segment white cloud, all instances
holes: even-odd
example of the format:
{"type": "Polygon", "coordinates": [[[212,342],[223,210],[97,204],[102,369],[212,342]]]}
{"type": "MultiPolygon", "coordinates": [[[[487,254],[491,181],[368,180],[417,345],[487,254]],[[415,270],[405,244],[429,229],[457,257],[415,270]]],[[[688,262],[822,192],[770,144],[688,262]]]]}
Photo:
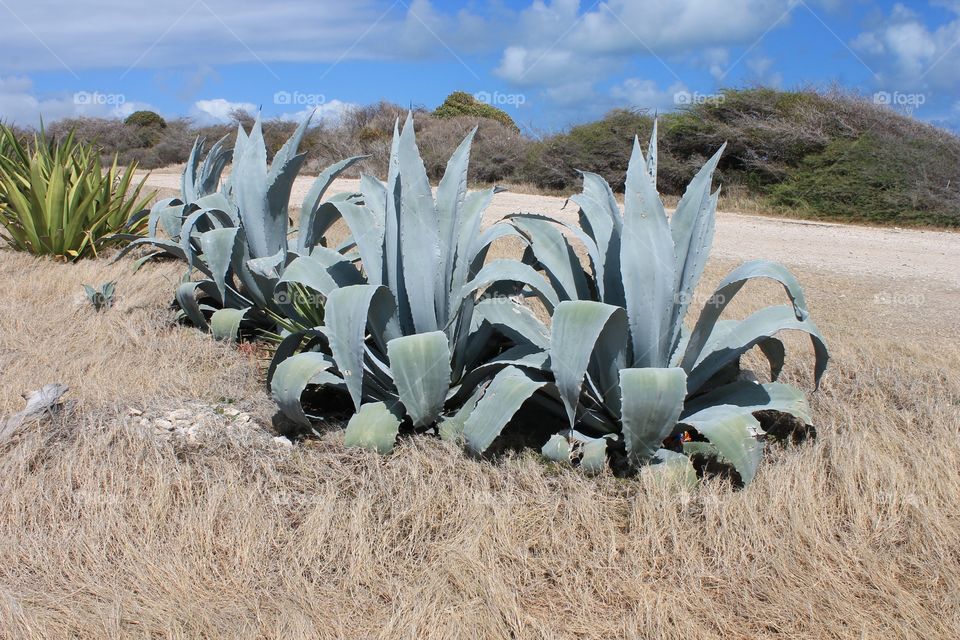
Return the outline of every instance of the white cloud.
{"type": "Polygon", "coordinates": [[[750,44],[770,28],[788,22],[791,0],[682,0],[666,3],[655,0],[613,0],[581,14],[577,0],[536,0],[520,17],[522,43],[514,43],[504,50],[497,73],[511,82],[531,84],[548,81],[553,72],[557,78],[568,79],[572,73],[588,79],[609,71],[611,66],[630,56],[655,56],[669,68],[674,56],[700,55],[706,58],[713,74],[723,74],[727,59],[725,48],[739,44],[750,44]]]}
{"type": "Polygon", "coordinates": [[[775,70],[775,60],[771,57],[760,55],[750,57],[746,61],[746,65],[751,74],[750,79],[753,83],[774,87],[781,87],[783,83],[783,77],[781,73],[775,70]]]}
{"type": "Polygon", "coordinates": [[[335,99],[332,99],[319,104],[315,107],[309,107],[296,112],[286,112],[277,116],[279,119],[288,121],[299,122],[313,111],[312,125],[323,123],[335,124],[341,120],[345,114],[354,109],[358,108],[360,105],[335,99]]]}
{"type": "Polygon", "coordinates": [[[684,102],[681,96],[690,94],[685,85],[680,82],[675,82],[665,89],[661,89],[655,81],[635,78],[630,78],[613,87],[610,92],[611,96],[623,106],[634,107],[656,112],[670,111],[683,104],[684,102]]]}
{"type": "Polygon", "coordinates": [[[221,98],[197,100],[191,109],[190,116],[198,125],[222,124],[231,122],[231,114],[236,110],[241,110],[251,114],[257,114],[258,108],[256,104],[245,102],[234,102],[221,98]]]}
{"type": "MultiPolygon", "coordinates": [[[[236,110],[242,110],[251,115],[257,115],[259,107],[253,103],[232,101],[222,98],[214,98],[195,101],[190,111],[190,118],[199,125],[221,124],[230,123],[232,119],[231,114],[236,110]]],[[[337,122],[350,110],[356,108],[358,104],[346,102],[336,99],[330,99],[314,106],[307,106],[300,110],[283,112],[276,115],[265,114],[263,118],[275,118],[286,121],[299,122],[313,111],[312,125],[337,122]]]]}
{"type": "MultiPolygon", "coordinates": [[[[878,85],[893,90],[942,90],[951,94],[955,93],[960,77],[960,18],[934,26],[927,26],[918,14],[901,4],[897,4],[881,22],[873,28],[860,34],[851,42],[851,46],[862,55],[876,73],[878,85]]],[[[960,3],[941,3],[956,10],[960,10],[960,3]]]]}
{"type": "MultiPolygon", "coordinates": [[[[608,96],[599,102],[583,100],[584,114],[597,115],[605,104],[618,104],[624,101],[644,102],[655,107],[673,107],[673,94],[696,79],[688,76],[690,68],[706,69],[716,80],[723,82],[730,70],[730,47],[754,45],[767,31],[788,23],[793,0],[679,0],[668,3],[657,0],[611,0],[584,11],[577,0],[535,0],[520,15],[510,44],[504,48],[494,73],[513,85],[541,88],[546,98],[552,101],[559,95],[570,108],[577,94],[588,98],[596,92],[596,84],[619,74],[639,59],[666,69],[673,78],[670,88],[662,90],[646,80],[629,79],[611,89],[608,96]]],[[[770,73],[770,79],[781,80],[770,73]]]]}
{"type": "Polygon", "coordinates": [[[108,118],[122,118],[137,110],[154,108],[147,103],[136,101],[123,94],[107,94],[94,91],[60,92],[46,96],[37,96],[32,80],[24,76],[0,77],[0,120],[14,122],[20,125],[39,125],[42,116],[44,122],[53,122],[65,118],[82,116],[108,118]]]}
{"type": "Polygon", "coordinates": [[[696,61],[702,66],[706,67],[711,75],[716,80],[721,81],[725,79],[730,70],[730,53],[728,49],[721,47],[711,47],[702,52],[696,61]]]}
{"type": "Polygon", "coordinates": [[[53,13],[49,4],[30,0],[7,0],[0,4],[0,21],[3,25],[4,55],[0,63],[0,72],[17,73],[45,70],[66,70],[75,74],[89,68],[161,68],[173,66],[205,67],[243,62],[259,63],[271,73],[280,72],[271,65],[281,62],[327,62],[450,55],[448,47],[463,51],[491,45],[491,34],[498,33],[481,18],[464,10],[451,15],[435,10],[429,0],[398,3],[385,0],[359,0],[317,3],[310,0],[279,0],[268,3],[240,0],[179,0],[151,4],[145,13],[115,0],[86,0],[81,3],[58,3],[53,13]]]}

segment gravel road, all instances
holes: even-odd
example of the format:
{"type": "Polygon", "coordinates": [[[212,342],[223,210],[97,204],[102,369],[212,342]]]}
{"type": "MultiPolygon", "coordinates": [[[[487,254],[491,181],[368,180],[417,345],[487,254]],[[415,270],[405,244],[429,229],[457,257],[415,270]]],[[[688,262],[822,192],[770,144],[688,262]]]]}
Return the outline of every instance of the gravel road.
{"type": "MultiPolygon", "coordinates": [[[[713,254],[717,258],[739,261],[758,258],[775,259],[787,265],[810,270],[822,270],[840,274],[918,280],[960,289],[960,233],[891,228],[880,228],[773,218],[727,212],[719,212],[713,254]]],[[[504,192],[497,195],[485,215],[485,224],[491,224],[505,214],[516,212],[533,212],[547,214],[568,221],[575,220],[576,210],[572,205],[564,209],[564,198],[504,192]]],[[[156,188],[179,189],[179,173],[162,170],[151,175],[147,184],[156,188]]],[[[312,181],[312,177],[301,177],[296,180],[291,201],[297,203],[302,200],[312,181]]],[[[333,184],[333,191],[358,190],[360,180],[340,179],[333,184]]]]}

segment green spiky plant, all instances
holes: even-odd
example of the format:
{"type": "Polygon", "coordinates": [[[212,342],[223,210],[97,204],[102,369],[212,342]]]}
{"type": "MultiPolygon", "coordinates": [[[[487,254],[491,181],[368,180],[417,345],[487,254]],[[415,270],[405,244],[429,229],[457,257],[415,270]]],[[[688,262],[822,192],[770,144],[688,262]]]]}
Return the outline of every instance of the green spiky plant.
{"type": "Polygon", "coordinates": [[[118,167],[116,155],[108,169],[104,172],[97,148],[76,141],[73,131],[61,140],[48,138],[43,129],[35,134],[30,145],[24,145],[10,128],[0,125],[0,222],[4,231],[0,236],[15,249],[41,255],[50,255],[72,260],[95,255],[106,246],[115,242],[119,231],[134,235],[142,234],[146,226],[141,212],[153,195],[140,196],[147,177],[135,183],[136,162],[122,170],[118,167]]]}
{"type": "MultiPolygon", "coordinates": [[[[152,208],[147,219],[149,237],[134,239],[118,257],[141,245],[157,249],[141,261],[165,254],[184,260],[190,270],[174,296],[184,318],[218,338],[239,339],[242,330],[274,332],[287,322],[307,322],[315,316],[299,314],[300,305],[283,297],[275,297],[275,289],[288,264],[298,255],[309,255],[321,239],[316,233],[318,212],[326,211],[323,197],[333,180],[361,157],[349,158],[320,173],[304,200],[297,236],[291,246],[289,204],[292,187],[306,157],[297,150],[312,117],[306,116],[269,165],[259,116],[248,135],[240,125],[232,154],[233,170],[218,192],[222,173],[231,156],[222,139],[212,146],[201,165],[204,143],[200,138],[194,146],[182,177],[181,198],[161,201],[152,208]],[[191,278],[195,269],[202,276],[198,279],[191,278]]],[[[330,199],[347,198],[350,194],[337,194],[330,199]]]]}
{"type": "Polygon", "coordinates": [[[176,198],[164,198],[155,202],[149,211],[142,211],[128,222],[126,233],[118,234],[119,239],[135,242],[121,256],[141,243],[139,235],[129,233],[130,228],[143,225],[143,219],[147,220],[145,244],[152,245],[159,249],[137,260],[134,269],[138,268],[148,261],[162,256],[178,257],[181,253],[173,249],[173,245],[179,247],[181,230],[184,220],[192,213],[200,209],[223,207],[223,201],[215,196],[220,188],[220,182],[223,171],[233,158],[233,150],[226,147],[227,135],[206,150],[206,138],[199,137],[194,141],[186,164],[180,177],[180,196],[176,198]]]}
{"type": "Polygon", "coordinates": [[[109,281],[97,287],[85,284],[82,285],[86,296],[89,302],[97,312],[109,308],[114,304],[116,291],[116,281],[109,281]]]}
{"type": "Polygon", "coordinates": [[[579,205],[579,225],[566,225],[542,216],[519,214],[508,217],[517,235],[528,245],[524,260],[544,271],[561,299],[552,316],[549,343],[543,344],[553,388],[568,417],[568,429],[552,437],[543,448],[544,455],[563,461],[575,454],[584,468],[596,469],[605,465],[608,449],[621,444],[633,469],[651,461],[668,462],[688,477],[695,478],[688,456],[717,458],[733,467],[744,484],[753,478],[762,450],[760,412],[787,413],[807,425],[812,419],[802,391],[776,381],[784,365],[785,349],[777,334],[788,329],[806,333],[811,337],[816,357],[814,378],[817,385],[829,359],[825,343],[809,315],[801,286],[785,267],[769,261],[747,262],[726,276],[704,305],[690,332],[683,323],[711,250],[718,192],[711,193],[712,176],[723,151],[722,147],[695,176],[669,219],[656,190],[656,127],[645,159],[636,138],[627,176],[622,213],[607,182],[595,174],[583,173],[584,191],[570,199],[579,205]],[[720,320],[724,310],[747,282],[758,277],[775,281],[785,289],[790,305],[766,307],[741,320],[720,320]],[[739,366],[741,357],[756,345],[769,360],[773,382],[762,384],[739,366]],[[591,265],[586,270],[574,252],[571,237],[584,245],[591,265]],[[682,443],[682,434],[694,441],[682,443]]]}
{"type": "MultiPolygon", "coordinates": [[[[387,184],[364,174],[361,179],[362,201],[340,200],[328,204],[317,218],[319,236],[338,219],[344,221],[352,233],[339,251],[321,247],[290,262],[279,285],[292,284],[314,290],[325,303],[323,325],[292,332],[279,346],[269,373],[272,392],[282,411],[297,424],[310,425],[310,417],[302,401],[305,390],[338,390],[348,395],[357,411],[347,424],[346,443],[386,451],[392,449],[400,428],[447,433],[467,417],[459,409],[483,405],[473,414],[472,433],[499,433],[525,401],[546,382],[519,375],[509,364],[513,356],[504,357],[493,327],[499,314],[530,313],[508,298],[492,295],[522,285],[537,293],[551,309],[557,300],[548,282],[532,268],[515,260],[497,260],[484,264],[491,243],[511,230],[500,226],[481,233],[481,216],[494,195],[494,188],[467,194],[466,181],[470,148],[475,131],[469,134],[450,158],[434,199],[416,143],[412,116],[401,131],[395,126],[387,184]],[[478,301],[481,290],[492,298],[478,301]],[[360,258],[357,266],[348,251],[360,258]]],[[[540,349],[517,335],[515,348],[537,353],[540,349]]]]}

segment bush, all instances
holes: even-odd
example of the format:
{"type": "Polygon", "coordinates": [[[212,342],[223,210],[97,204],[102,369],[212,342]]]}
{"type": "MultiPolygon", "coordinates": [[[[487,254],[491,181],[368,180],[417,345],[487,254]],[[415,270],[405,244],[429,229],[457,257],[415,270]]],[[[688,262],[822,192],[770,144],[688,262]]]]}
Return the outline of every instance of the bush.
{"type": "Polygon", "coordinates": [[[129,126],[166,128],[167,124],[165,120],[160,115],[155,112],[147,110],[142,110],[131,113],[124,121],[124,124],[129,126]]]}
{"type": "Polygon", "coordinates": [[[455,149],[467,133],[476,126],[477,130],[472,147],[473,151],[469,168],[468,179],[476,183],[491,183],[516,180],[524,161],[529,141],[516,130],[495,120],[484,119],[478,123],[476,118],[465,116],[443,118],[425,117],[419,123],[418,137],[420,148],[429,178],[437,182],[443,175],[451,149],[455,149]]]}
{"type": "MultiPolygon", "coordinates": [[[[736,191],[766,210],[796,209],[806,216],[828,219],[955,226],[960,224],[960,138],[852,95],[811,90],[781,91],[764,88],[726,89],[720,99],[659,116],[658,191],[679,197],[691,176],[724,141],[729,144],[716,173],[725,193],[736,191]],[[877,165],[878,158],[898,166],[898,177],[877,165]],[[910,163],[899,161],[901,150],[911,158],[910,163]]],[[[520,133],[509,115],[462,92],[454,92],[433,113],[415,106],[416,127],[430,179],[437,180],[445,167],[444,155],[474,126],[479,124],[469,176],[474,183],[510,182],[529,183],[543,189],[571,193],[581,185],[578,169],[599,174],[619,191],[635,134],[647,145],[654,116],[639,109],[615,109],[600,119],[536,139],[520,133]]],[[[231,146],[236,124],[195,127],[187,118],[168,121],[166,126],[121,126],[114,120],[79,118],[56,123],[48,129],[59,138],[74,130],[77,140],[98,146],[105,164],[116,154],[123,165],[136,161],[145,169],[183,163],[197,135],[214,141],[226,135],[231,146]]],[[[354,178],[362,171],[384,179],[395,121],[405,118],[408,108],[386,101],[349,110],[338,122],[317,122],[305,135],[300,149],[308,155],[307,170],[314,171],[356,154],[370,156],[343,174],[354,178]]],[[[262,124],[269,158],[293,130],[294,124],[273,119],[262,124]]],[[[249,128],[254,118],[240,110],[231,116],[249,128]]]]}
{"type": "Polygon", "coordinates": [[[614,189],[621,190],[635,135],[639,135],[645,142],[650,136],[654,119],[643,111],[616,109],[606,114],[601,120],[573,127],[567,132],[548,137],[531,145],[527,154],[523,172],[525,180],[542,188],[555,189],[574,189],[580,184],[579,170],[588,171],[601,175],[614,189]]]}
{"type": "Polygon", "coordinates": [[[433,112],[434,117],[443,118],[465,116],[495,120],[518,131],[519,129],[511,117],[505,111],[486,103],[478,101],[471,94],[461,91],[457,91],[448,95],[444,102],[433,112]]]}
{"type": "Polygon", "coordinates": [[[788,207],[814,218],[896,224],[960,226],[960,140],[954,135],[855,96],[835,92],[821,93],[810,90],[786,92],[763,88],[725,91],[721,103],[695,105],[688,110],[662,118],[665,135],[662,152],[668,153],[683,171],[674,175],[662,164],[659,187],[667,193],[677,193],[695,165],[702,161],[704,150],[728,140],[728,148],[719,168],[724,185],[744,185],[755,195],[766,199],[775,207],[788,207]]]}
{"type": "Polygon", "coordinates": [[[798,168],[781,183],[771,186],[770,193],[775,204],[797,210],[809,217],[824,218],[840,218],[855,221],[890,224],[931,224],[941,226],[960,226],[960,193],[955,185],[959,178],[960,152],[956,146],[948,156],[943,149],[922,138],[885,140],[886,133],[868,132],[855,139],[838,139],[830,143],[823,152],[806,157],[798,168]]]}

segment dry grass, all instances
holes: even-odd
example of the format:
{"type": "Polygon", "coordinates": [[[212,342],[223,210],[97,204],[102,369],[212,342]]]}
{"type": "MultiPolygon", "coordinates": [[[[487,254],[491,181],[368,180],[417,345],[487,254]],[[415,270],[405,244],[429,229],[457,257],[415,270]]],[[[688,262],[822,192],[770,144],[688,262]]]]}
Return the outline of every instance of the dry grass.
{"type": "Polygon", "coordinates": [[[0,249],[0,277],[10,293],[0,315],[0,368],[4,379],[0,389],[0,416],[22,408],[20,394],[55,379],[72,387],[70,397],[80,413],[116,410],[138,404],[177,403],[191,399],[213,402],[222,399],[239,402],[262,417],[269,416],[270,402],[255,375],[255,365],[231,347],[217,343],[195,330],[173,326],[175,314],[170,307],[173,289],[185,270],[183,263],[152,264],[133,274],[129,260],[111,266],[106,259],[82,261],[74,265],[62,264],[0,249]],[[111,280],[117,280],[117,303],[108,312],[95,313],[83,294],[82,283],[96,285],[111,280]]]}
{"type": "MultiPolygon", "coordinates": [[[[149,266],[137,275],[99,260],[69,267],[0,251],[0,272],[13,295],[0,313],[3,412],[18,408],[17,394],[53,380],[71,384],[73,403],[64,414],[0,448],[0,637],[452,638],[640,638],[956,638],[960,629],[960,352],[957,324],[960,294],[927,285],[921,305],[902,303],[914,284],[871,281],[821,273],[801,273],[814,314],[831,343],[835,361],[815,402],[820,438],[814,443],[770,455],[753,485],[737,493],[716,482],[688,494],[644,476],[637,480],[596,479],[542,464],[532,454],[489,464],[434,441],[406,441],[388,458],[344,449],[337,431],[286,452],[226,439],[189,446],[152,439],[125,423],[126,406],[174,406],[185,397],[210,402],[229,397],[264,419],[271,411],[251,363],[241,353],[187,328],[170,327],[167,306],[179,266],[149,266]],[[120,305],[99,316],[75,303],[80,283],[119,278],[120,305]],[[896,304],[873,304],[882,292],[896,304]]],[[[797,359],[788,378],[805,385],[810,378],[797,359]]],[[[715,264],[707,278],[715,283],[722,271],[715,264]]],[[[773,294],[761,286],[754,302],[773,294]]]]}

